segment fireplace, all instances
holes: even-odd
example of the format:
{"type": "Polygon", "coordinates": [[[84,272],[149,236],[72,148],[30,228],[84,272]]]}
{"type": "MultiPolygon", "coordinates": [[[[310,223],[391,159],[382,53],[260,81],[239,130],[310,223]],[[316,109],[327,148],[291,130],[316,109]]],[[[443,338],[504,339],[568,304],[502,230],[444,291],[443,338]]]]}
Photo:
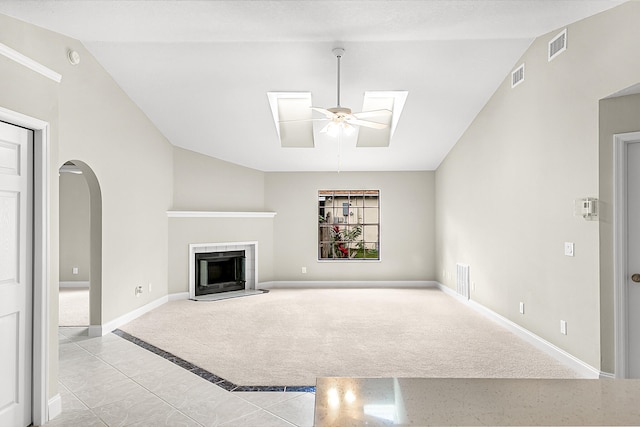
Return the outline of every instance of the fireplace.
{"type": "Polygon", "coordinates": [[[231,291],[244,290],[246,282],[245,269],[245,250],[234,250],[232,251],[204,252],[195,254],[195,297],[199,296],[231,291]]]}
{"type": "MultiPolygon", "coordinates": [[[[245,242],[190,243],[188,248],[189,288],[189,299],[194,300],[215,300],[241,293],[252,293],[256,291],[258,280],[258,242],[254,241],[249,241],[245,242]],[[223,286],[221,290],[219,285],[209,285],[199,290],[200,274],[200,261],[205,259],[210,256],[224,258],[229,256],[224,254],[231,252],[244,252],[244,287],[238,285],[232,292],[225,292],[230,288],[223,286]],[[215,292],[204,294],[199,292],[202,290],[215,292]],[[197,259],[197,257],[204,257],[201,259],[197,259]],[[216,292],[216,288],[220,289],[216,292]]],[[[207,261],[207,274],[206,283],[210,281],[208,269],[210,265],[207,261]]],[[[224,280],[233,284],[237,278],[235,277],[231,280],[224,280]]],[[[213,276],[218,273],[212,272],[213,276]]],[[[232,268],[227,265],[228,270],[232,268]]]]}

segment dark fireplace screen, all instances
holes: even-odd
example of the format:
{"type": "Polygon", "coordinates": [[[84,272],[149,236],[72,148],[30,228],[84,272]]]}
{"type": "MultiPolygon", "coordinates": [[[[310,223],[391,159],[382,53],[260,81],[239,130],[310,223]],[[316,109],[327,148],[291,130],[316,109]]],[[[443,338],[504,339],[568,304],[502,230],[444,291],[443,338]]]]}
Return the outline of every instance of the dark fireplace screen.
{"type": "Polygon", "coordinates": [[[245,289],[245,251],[228,251],[226,252],[221,252],[199,253],[195,254],[196,281],[195,292],[195,296],[245,289]]]}

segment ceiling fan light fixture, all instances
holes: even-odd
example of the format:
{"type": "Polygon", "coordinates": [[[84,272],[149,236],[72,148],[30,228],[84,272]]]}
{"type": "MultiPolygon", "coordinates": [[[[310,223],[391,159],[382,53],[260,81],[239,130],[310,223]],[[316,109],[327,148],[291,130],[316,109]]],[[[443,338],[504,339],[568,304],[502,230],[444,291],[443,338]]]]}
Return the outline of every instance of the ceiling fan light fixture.
{"type": "Polygon", "coordinates": [[[336,123],[332,122],[331,122],[328,127],[327,130],[327,135],[334,138],[338,136],[340,132],[340,128],[336,123]]]}
{"type": "Polygon", "coordinates": [[[331,137],[338,137],[341,133],[346,136],[352,135],[355,131],[355,127],[346,122],[335,121],[331,121],[325,125],[319,132],[327,135],[331,137]]]}
{"type": "Polygon", "coordinates": [[[355,127],[345,122],[342,125],[342,129],[345,135],[348,136],[352,135],[355,131],[355,127]]]}

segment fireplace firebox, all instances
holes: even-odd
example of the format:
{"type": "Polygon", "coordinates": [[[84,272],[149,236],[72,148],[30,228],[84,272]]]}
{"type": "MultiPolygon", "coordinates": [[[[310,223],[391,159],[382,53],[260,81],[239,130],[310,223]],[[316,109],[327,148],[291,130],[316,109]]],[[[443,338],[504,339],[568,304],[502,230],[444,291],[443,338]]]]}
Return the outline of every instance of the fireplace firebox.
{"type": "Polygon", "coordinates": [[[195,253],[195,276],[196,282],[195,291],[195,295],[198,296],[223,292],[241,290],[245,290],[245,250],[237,251],[215,252],[199,253],[195,253]]]}

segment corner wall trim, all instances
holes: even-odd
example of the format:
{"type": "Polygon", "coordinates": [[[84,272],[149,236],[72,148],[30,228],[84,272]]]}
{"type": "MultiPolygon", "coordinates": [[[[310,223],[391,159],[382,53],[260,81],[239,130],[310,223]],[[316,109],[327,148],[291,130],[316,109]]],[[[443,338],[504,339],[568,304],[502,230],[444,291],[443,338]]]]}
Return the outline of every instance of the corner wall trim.
{"type": "Polygon", "coordinates": [[[53,419],[62,413],[62,400],[60,394],[56,394],[56,395],[49,399],[47,404],[48,408],[48,421],[53,419]]]}
{"type": "Polygon", "coordinates": [[[455,298],[462,303],[502,326],[538,349],[548,354],[569,367],[584,378],[596,379],[605,374],[574,356],[519,325],[484,306],[476,301],[464,298],[458,294],[452,289],[439,283],[436,286],[445,293],[455,298]]]}
{"type": "Polygon", "coordinates": [[[265,289],[271,289],[280,288],[293,289],[297,288],[301,289],[308,288],[343,288],[347,289],[352,288],[427,288],[438,287],[438,283],[433,281],[269,281],[256,284],[256,288],[265,289]]]}
{"type": "Polygon", "coordinates": [[[56,72],[34,60],[26,56],[4,44],[0,43],[0,54],[30,69],[35,72],[40,74],[58,83],[60,83],[62,79],[62,75],[56,72]]]}
{"type": "Polygon", "coordinates": [[[164,296],[153,301],[113,320],[102,325],[93,325],[89,326],[89,337],[96,337],[103,336],[109,333],[123,325],[160,306],[169,301],[169,296],[164,296]]]}

